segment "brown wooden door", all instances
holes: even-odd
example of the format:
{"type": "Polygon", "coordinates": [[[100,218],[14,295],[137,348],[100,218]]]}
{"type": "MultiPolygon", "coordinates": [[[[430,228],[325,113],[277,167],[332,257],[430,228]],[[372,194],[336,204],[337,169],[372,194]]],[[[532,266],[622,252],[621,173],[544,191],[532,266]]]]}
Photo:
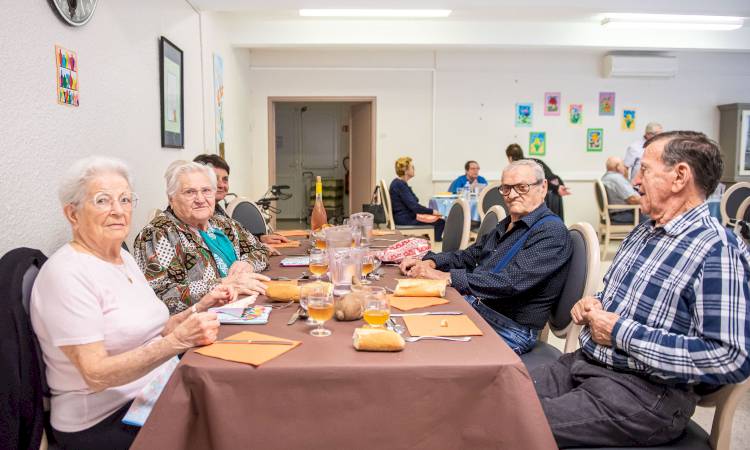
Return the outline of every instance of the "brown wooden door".
{"type": "Polygon", "coordinates": [[[362,211],[362,205],[369,202],[375,185],[374,172],[375,166],[374,143],[373,114],[373,106],[371,102],[354,104],[351,108],[350,125],[350,174],[349,179],[350,187],[349,206],[350,213],[362,211]]]}

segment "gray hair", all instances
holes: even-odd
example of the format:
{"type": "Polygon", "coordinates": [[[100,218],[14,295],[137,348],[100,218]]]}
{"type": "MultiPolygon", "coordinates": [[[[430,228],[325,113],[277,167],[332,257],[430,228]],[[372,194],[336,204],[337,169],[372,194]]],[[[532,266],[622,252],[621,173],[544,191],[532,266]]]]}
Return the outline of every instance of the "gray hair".
{"type": "Polygon", "coordinates": [[[199,163],[182,160],[177,160],[169,165],[164,175],[166,183],[166,191],[168,198],[172,198],[176,194],[180,187],[179,179],[181,175],[191,173],[198,172],[204,174],[208,179],[213,190],[216,191],[217,187],[216,175],[210,167],[199,163]]]}
{"type": "Polygon", "coordinates": [[[651,122],[646,125],[645,132],[645,134],[653,134],[658,129],[660,133],[663,129],[662,125],[656,122],[651,122]]]}
{"type": "Polygon", "coordinates": [[[116,158],[101,156],[89,156],[75,162],[64,174],[59,186],[58,192],[59,200],[63,206],[70,204],[78,206],[83,201],[86,194],[87,186],[90,181],[100,175],[107,173],[113,173],[121,176],[127,181],[129,188],[132,189],[133,183],[131,174],[127,165],[122,161],[116,158]]]}
{"type": "Polygon", "coordinates": [[[520,159],[522,160],[513,161],[503,169],[502,175],[503,177],[506,173],[521,167],[529,167],[533,169],[536,180],[536,182],[540,182],[545,179],[544,171],[540,164],[530,159],[520,159]]]}

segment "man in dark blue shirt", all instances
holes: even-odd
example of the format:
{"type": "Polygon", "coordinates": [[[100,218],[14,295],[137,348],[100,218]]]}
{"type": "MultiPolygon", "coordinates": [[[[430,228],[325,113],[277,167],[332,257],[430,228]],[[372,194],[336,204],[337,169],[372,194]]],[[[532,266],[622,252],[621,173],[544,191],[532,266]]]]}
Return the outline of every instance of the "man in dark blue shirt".
{"type": "Polygon", "coordinates": [[[437,254],[430,252],[421,261],[410,258],[401,263],[401,270],[410,277],[444,279],[466,297],[471,304],[516,353],[521,354],[531,350],[563,288],[572,251],[570,236],[563,222],[544,205],[547,186],[543,170],[535,161],[521,160],[510,164],[503,172],[500,189],[510,213],[496,228],[467,249],[437,254]]]}

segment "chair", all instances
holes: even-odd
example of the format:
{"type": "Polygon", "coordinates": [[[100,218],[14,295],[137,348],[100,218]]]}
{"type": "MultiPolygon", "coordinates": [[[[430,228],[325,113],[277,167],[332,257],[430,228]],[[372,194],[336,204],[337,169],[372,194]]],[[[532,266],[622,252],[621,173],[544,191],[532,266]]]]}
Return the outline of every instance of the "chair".
{"type": "Polygon", "coordinates": [[[737,182],[725,191],[721,198],[720,209],[722,220],[722,224],[725,226],[734,226],[738,216],[740,206],[744,200],[750,197],[750,182],[737,182]]]}
{"type": "Polygon", "coordinates": [[[254,203],[243,197],[236,197],[227,207],[227,213],[230,217],[238,222],[247,230],[252,234],[257,236],[267,234],[267,225],[259,207],[254,203]]]}
{"type": "Polygon", "coordinates": [[[737,211],[736,220],[737,218],[734,228],[735,233],[743,239],[744,239],[745,243],[750,245],[750,230],[748,229],[750,226],[750,196],[741,203],[737,211]]]}
{"type": "Polygon", "coordinates": [[[595,180],[595,194],[599,211],[599,221],[598,234],[603,242],[601,246],[601,259],[604,260],[607,255],[610,240],[623,240],[639,223],[639,217],[640,209],[639,205],[609,205],[606,189],[600,180],[595,180]],[[633,224],[612,224],[610,216],[611,212],[623,211],[632,210],[634,214],[633,224]]]}
{"type": "Polygon", "coordinates": [[[471,223],[471,216],[469,204],[465,199],[459,198],[452,205],[446,220],[443,236],[442,251],[446,252],[450,252],[465,248],[468,246],[471,223]]]}
{"type": "Polygon", "coordinates": [[[390,194],[389,190],[384,179],[379,180],[382,201],[386,215],[386,227],[392,230],[398,230],[402,234],[408,236],[416,236],[421,237],[428,236],[431,244],[435,242],[434,232],[434,228],[431,224],[419,225],[396,225],[393,216],[390,194]]]}
{"type": "Polygon", "coordinates": [[[495,182],[487,185],[480,193],[478,199],[478,207],[480,216],[483,220],[485,214],[487,213],[492,206],[500,205],[505,212],[505,216],[509,214],[508,209],[505,203],[502,195],[499,191],[500,182],[495,182]]]}
{"type": "Polygon", "coordinates": [[[160,214],[162,213],[162,210],[158,208],[153,208],[155,209],[150,210],[148,216],[147,214],[147,219],[149,222],[151,221],[160,214]]]}
{"type": "Polygon", "coordinates": [[[496,227],[506,216],[505,210],[499,205],[494,205],[488,210],[484,216],[477,232],[476,241],[480,240],[482,236],[490,232],[496,228],[496,227]]]}
{"type": "MultiPolygon", "coordinates": [[[[571,225],[569,229],[573,250],[569,264],[567,278],[558,303],[553,307],[548,323],[548,327],[557,337],[565,339],[564,353],[572,352],[576,349],[580,326],[573,323],[570,312],[575,303],[583,297],[595,294],[598,281],[600,261],[599,256],[599,242],[593,226],[588,223],[582,222],[571,225]]],[[[559,350],[547,343],[547,333],[545,329],[531,351],[520,357],[529,370],[535,367],[552,362],[559,358],[562,354],[559,350]]]]}

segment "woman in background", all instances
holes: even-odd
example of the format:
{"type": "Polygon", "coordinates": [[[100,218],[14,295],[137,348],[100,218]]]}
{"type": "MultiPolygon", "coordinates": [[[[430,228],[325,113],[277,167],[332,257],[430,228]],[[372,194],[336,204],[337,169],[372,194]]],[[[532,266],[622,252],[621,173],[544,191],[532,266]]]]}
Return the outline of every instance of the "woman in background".
{"type": "MultiPolygon", "coordinates": [[[[395,164],[395,169],[397,177],[390,184],[389,191],[391,199],[393,218],[396,225],[424,225],[428,223],[417,221],[417,214],[425,214],[439,216],[439,212],[423,206],[419,202],[411,187],[408,185],[408,181],[414,177],[415,170],[412,158],[408,157],[400,157],[395,164]]],[[[435,237],[435,241],[439,242],[442,241],[442,235],[445,224],[444,219],[440,218],[433,222],[435,237]]]]}

